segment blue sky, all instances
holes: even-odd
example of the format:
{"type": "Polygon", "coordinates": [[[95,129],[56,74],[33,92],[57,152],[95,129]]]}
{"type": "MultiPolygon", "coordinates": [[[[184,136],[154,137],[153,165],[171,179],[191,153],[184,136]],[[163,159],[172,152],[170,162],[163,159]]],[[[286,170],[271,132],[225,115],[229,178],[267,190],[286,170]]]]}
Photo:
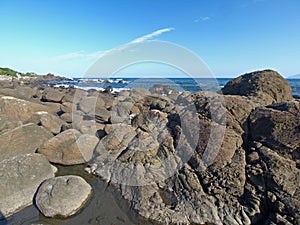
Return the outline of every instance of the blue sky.
{"type": "MultiPolygon", "coordinates": [[[[131,43],[135,40],[160,40],[174,43],[192,51],[203,60],[217,77],[235,77],[243,73],[259,69],[270,68],[276,70],[286,77],[300,73],[299,53],[300,49],[300,0],[294,0],[171,0],[123,0],[87,0],[47,0],[41,1],[25,0],[0,0],[0,25],[1,29],[0,38],[0,67],[9,67],[24,72],[33,71],[41,74],[52,73],[65,76],[83,76],[89,67],[104,53],[111,49],[117,48],[127,43],[131,43]]],[[[153,65],[148,64],[144,67],[139,65],[131,70],[137,73],[151,69],[153,65]]],[[[168,70],[159,66],[152,73],[166,72],[168,70]]]]}

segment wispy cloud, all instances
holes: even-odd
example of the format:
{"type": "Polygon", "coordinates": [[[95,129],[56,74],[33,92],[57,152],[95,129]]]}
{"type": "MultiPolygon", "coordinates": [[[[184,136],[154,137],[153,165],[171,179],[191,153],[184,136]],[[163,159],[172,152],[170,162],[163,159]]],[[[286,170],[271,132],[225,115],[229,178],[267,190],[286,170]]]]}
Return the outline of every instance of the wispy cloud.
{"type": "Polygon", "coordinates": [[[73,52],[65,54],[59,55],[56,56],[51,59],[54,60],[66,60],[81,59],[79,58],[86,59],[94,59],[99,58],[103,53],[104,55],[105,51],[99,51],[88,53],[83,52],[85,51],[79,51],[77,52],[73,52]]]}
{"type": "Polygon", "coordinates": [[[115,48],[111,50],[101,51],[99,51],[87,53],[83,51],[78,51],[56,56],[52,58],[52,60],[57,61],[67,60],[82,59],[92,60],[97,59],[102,56],[112,51],[113,50],[122,50],[127,47],[126,46],[130,44],[134,44],[141,43],[145,41],[150,40],[164,33],[174,30],[175,29],[171,27],[167,27],[169,28],[160,29],[153,32],[140,37],[135,39],[124,45],[123,45],[120,47],[115,48]]]}
{"type": "Polygon", "coordinates": [[[140,37],[133,40],[121,46],[108,50],[101,55],[101,56],[105,56],[119,52],[125,50],[129,45],[133,44],[137,44],[145,42],[145,41],[153,39],[153,38],[158,36],[164,33],[169,32],[176,29],[169,27],[167,28],[159,29],[153,32],[140,37]]]}
{"type": "Polygon", "coordinates": [[[52,59],[61,60],[68,60],[82,57],[83,55],[83,53],[81,52],[72,52],[70,53],[69,53],[61,55],[56,56],[52,59]]]}
{"type": "Polygon", "coordinates": [[[206,16],[204,17],[200,17],[199,19],[195,19],[194,22],[197,23],[202,21],[206,21],[211,20],[211,17],[206,16]]]}
{"type": "Polygon", "coordinates": [[[175,29],[171,27],[167,27],[169,28],[160,29],[155,31],[151,33],[138,38],[133,40],[134,41],[129,42],[132,43],[139,43],[143,42],[147,40],[149,40],[164,33],[169,32],[175,29]]]}
{"type": "Polygon", "coordinates": [[[104,51],[99,51],[87,53],[83,51],[78,51],[56,56],[51,59],[55,61],[70,60],[81,59],[92,60],[97,59],[102,56],[112,51],[120,51],[126,48],[127,45],[132,44],[136,44],[141,43],[145,41],[150,40],[164,33],[174,30],[174,28],[172,27],[168,27],[166,28],[160,29],[135,39],[120,47],[104,51]]]}

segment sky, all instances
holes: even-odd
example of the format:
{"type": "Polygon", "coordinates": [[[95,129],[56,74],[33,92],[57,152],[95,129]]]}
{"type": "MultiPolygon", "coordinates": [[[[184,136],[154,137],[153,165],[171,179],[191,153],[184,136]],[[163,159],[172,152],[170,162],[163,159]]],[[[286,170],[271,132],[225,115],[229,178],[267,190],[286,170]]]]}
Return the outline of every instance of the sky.
{"type": "MultiPolygon", "coordinates": [[[[50,72],[55,74],[70,77],[82,77],[95,62],[108,53],[115,50],[125,50],[127,45],[144,43],[151,40],[175,44],[190,51],[199,57],[216,77],[235,77],[244,73],[268,68],[273,69],[286,77],[300,73],[299,53],[300,49],[300,0],[158,0],[132,0],[128,1],[116,0],[42,0],[0,0],[0,67],[8,67],[23,72],[35,72],[39,74],[46,74],[50,72]]],[[[130,66],[119,72],[120,76],[138,76],[144,73],[171,76],[181,76],[182,72],[167,65],[160,65],[153,63],[145,63],[130,66]]]]}

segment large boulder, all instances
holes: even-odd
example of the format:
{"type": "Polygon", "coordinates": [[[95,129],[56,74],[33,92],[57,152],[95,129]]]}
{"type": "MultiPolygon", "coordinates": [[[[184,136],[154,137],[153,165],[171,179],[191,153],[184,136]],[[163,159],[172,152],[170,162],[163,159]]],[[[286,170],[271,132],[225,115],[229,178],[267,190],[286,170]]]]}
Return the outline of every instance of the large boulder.
{"type": "Polygon", "coordinates": [[[10,121],[20,121],[24,122],[28,121],[35,112],[42,111],[49,111],[48,107],[41,104],[39,104],[20,99],[14,97],[8,96],[2,96],[0,99],[0,117],[10,121]]]}
{"type": "Polygon", "coordinates": [[[55,102],[60,103],[63,98],[65,93],[57,89],[52,88],[48,87],[44,90],[43,96],[42,94],[42,99],[40,100],[47,102],[55,102]]]}
{"type": "Polygon", "coordinates": [[[13,86],[12,77],[11,77],[0,75],[0,85],[1,89],[0,92],[4,89],[8,88],[12,88],[13,86]]]}
{"type": "Polygon", "coordinates": [[[101,107],[100,108],[105,106],[105,102],[100,98],[97,98],[97,96],[89,96],[82,99],[79,104],[79,109],[83,112],[87,114],[92,114],[94,113],[96,108],[99,107],[101,107]]]}
{"type": "Polygon", "coordinates": [[[95,110],[95,121],[101,123],[106,123],[110,120],[111,114],[112,113],[105,108],[103,106],[102,108],[98,107],[95,110]]]}
{"type": "Polygon", "coordinates": [[[251,100],[250,97],[234,95],[222,95],[211,92],[205,91],[200,91],[193,94],[193,98],[195,106],[197,111],[201,116],[206,117],[220,124],[225,125],[229,128],[235,130],[238,134],[242,134],[247,131],[247,120],[250,114],[256,107],[260,106],[260,104],[251,100]]]}
{"type": "Polygon", "coordinates": [[[11,96],[17,98],[19,98],[25,100],[33,100],[33,98],[37,97],[38,91],[35,89],[31,87],[23,85],[19,85],[13,88],[1,88],[0,92],[2,95],[11,96]]]}
{"type": "Polygon", "coordinates": [[[290,100],[292,99],[292,92],[291,88],[289,84],[281,75],[274,71],[270,70],[266,70],[262,71],[259,71],[246,74],[240,76],[228,82],[222,89],[223,94],[228,95],[234,95],[249,96],[253,97],[253,99],[266,105],[278,102],[290,100]]]}
{"type": "Polygon", "coordinates": [[[88,117],[95,118],[96,121],[101,123],[108,122],[108,121],[110,117],[110,111],[107,110],[105,104],[106,104],[104,100],[102,98],[95,96],[88,96],[81,101],[78,106],[81,111],[85,113],[88,117]]]}
{"type": "Polygon", "coordinates": [[[99,155],[102,161],[103,157],[105,157],[105,152],[109,152],[113,159],[116,159],[128,146],[131,140],[135,137],[136,133],[134,129],[131,126],[127,125],[120,124],[116,124],[111,127],[111,131],[108,135],[103,138],[99,144],[96,149],[96,151],[99,155]]]}
{"type": "Polygon", "coordinates": [[[28,206],[33,204],[33,198],[36,191],[40,184],[46,179],[54,177],[55,168],[51,166],[46,157],[40,154],[33,153],[35,154],[21,155],[0,161],[0,175],[1,179],[0,186],[0,219],[7,217],[23,209],[28,206]]]}
{"type": "MultiPolygon", "coordinates": [[[[196,108],[192,109],[188,107],[178,107],[179,114],[168,114],[153,108],[153,101],[149,101],[144,110],[134,117],[128,125],[122,124],[114,124],[107,128],[108,134],[102,139],[97,147],[95,157],[91,164],[90,171],[109,181],[110,187],[119,201],[131,205],[132,211],[142,217],[161,224],[191,223],[200,224],[235,224],[239,221],[244,224],[249,224],[249,218],[243,210],[238,198],[243,194],[244,186],[246,181],[245,170],[246,161],[245,152],[242,148],[242,138],[240,134],[228,127],[219,120],[216,122],[205,116],[198,118],[196,108]]],[[[240,115],[239,121],[243,124],[247,113],[237,111],[236,114],[240,115]]]]}
{"type": "MultiPolygon", "coordinates": [[[[209,92],[200,92],[193,94],[186,92],[180,95],[173,101],[167,98],[156,96],[148,96],[137,99],[142,105],[135,115],[131,116],[130,107],[115,112],[126,117],[126,124],[115,121],[113,116],[111,121],[118,124],[107,124],[104,129],[107,135],[102,139],[97,147],[94,160],[90,162],[89,171],[109,181],[109,187],[115,195],[118,201],[130,205],[132,213],[160,224],[254,224],[263,221],[267,211],[264,197],[265,193],[258,194],[251,190],[256,189],[248,183],[246,171],[248,160],[256,161],[257,156],[248,156],[245,142],[249,136],[249,116],[255,108],[261,106],[261,102],[252,102],[251,97],[230,95],[225,96],[209,92]],[[171,110],[166,110],[169,106],[173,106],[171,110]]],[[[121,103],[130,102],[131,92],[124,92],[118,97],[121,103]]]]}
{"type": "Polygon", "coordinates": [[[65,131],[52,138],[46,142],[39,148],[38,152],[46,156],[50,162],[56,163],[64,165],[72,165],[85,163],[89,161],[92,157],[94,149],[98,142],[98,137],[87,134],[82,134],[78,131],[74,129],[69,129],[65,131]]]}
{"type": "Polygon", "coordinates": [[[25,125],[22,125],[16,128],[3,133],[0,136],[0,160],[3,159],[21,154],[33,153],[45,142],[54,136],[48,131],[42,127],[30,123],[25,125]]]}
{"type": "Polygon", "coordinates": [[[6,118],[1,116],[0,119],[0,134],[1,134],[9,130],[11,130],[18,127],[23,125],[22,121],[17,121],[19,120],[14,121],[6,120],[6,118]]]}
{"type": "Polygon", "coordinates": [[[30,122],[40,125],[41,125],[46,129],[52,133],[56,135],[56,134],[60,133],[63,124],[64,125],[66,123],[57,116],[50,114],[49,113],[44,111],[40,111],[33,114],[29,121],[30,122]]]}
{"type": "Polygon", "coordinates": [[[75,120],[72,125],[73,125],[73,128],[79,131],[83,134],[89,134],[95,136],[97,132],[97,130],[104,127],[104,124],[101,124],[97,123],[93,120],[79,120],[77,121],[75,120]],[[100,127],[100,128],[97,127],[101,126],[100,127]]]}
{"type": "Polygon", "coordinates": [[[300,202],[299,179],[300,158],[299,141],[299,128],[300,102],[295,101],[284,102],[273,104],[266,107],[260,107],[253,111],[249,118],[249,136],[247,145],[249,146],[248,153],[248,163],[246,172],[250,183],[253,187],[245,186],[245,193],[253,200],[258,203],[256,209],[246,209],[255,218],[264,216],[265,224],[300,224],[299,202],[300,202]],[[261,214],[261,210],[265,210],[265,214],[261,214]],[[254,186],[257,191],[253,191],[254,186]]]}
{"type": "Polygon", "coordinates": [[[82,121],[84,117],[84,113],[82,111],[76,110],[74,110],[70,113],[63,113],[60,117],[61,119],[67,123],[75,123],[75,124],[80,122],[82,121]]]}
{"type": "Polygon", "coordinates": [[[91,186],[82,178],[77,176],[60,176],[62,177],[51,178],[43,182],[39,188],[36,195],[35,201],[38,208],[44,216],[49,217],[68,217],[73,215],[79,211],[84,205],[88,200],[92,190],[91,186]]]}
{"type": "Polygon", "coordinates": [[[60,106],[60,110],[65,113],[70,113],[74,110],[76,109],[76,105],[70,102],[63,102],[60,106]]]}
{"type": "Polygon", "coordinates": [[[247,177],[249,181],[249,185],[245,187],[245,198],[243,198],[249,202],[245,208],[246,212],[254,217],[253,223],[258,222],[256,218],[266,221],[264,225],[273,224],[291,224],[300,225],[300,212],[299,208],[300,200],[300,195],[299,182],[300,172],[296,165],[295,161],[289,159],[276,152],[278,150],[269,148],[258,142],[253,142],[248,156],[249,162],[246,168],[247,177]],[[265,213],[261,213],[263,209],[265,213]],[[252,187],[248,188],[250,184],[252,187]]]}
{"type": "Polygon", "coordinates": [[[292,101],[288,102],[284,102],[271,105],[267,107],[261,107],[252,112],[250,118],[250,127],[251,141],[257,141],[262,143],[266,146],[268,146],[281,155],[290,159],[294,160],[300,164],[300,133],[299,131],[300,123],[299,119],[300,115],[300,102],[296,101],[292,101]]]}

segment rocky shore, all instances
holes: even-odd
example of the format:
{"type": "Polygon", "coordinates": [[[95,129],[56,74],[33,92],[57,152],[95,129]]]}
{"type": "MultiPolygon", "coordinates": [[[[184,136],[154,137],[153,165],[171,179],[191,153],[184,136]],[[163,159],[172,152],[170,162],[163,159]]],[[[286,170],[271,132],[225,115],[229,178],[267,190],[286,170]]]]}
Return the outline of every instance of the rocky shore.
{"type": "Polygon", "coordinates": [[[82,178],[71,173],[64,176],[56,176],[56,164],[64,166],[87,164],[84,172],[92,174],[105,183],[108,190],[124,210],[133,220],[143,219],[152,224],[208,224],[249,225],[300,224],[300,101],[292,97],[291,87],[276,71],[266,70],[242,75],[232,80],[222,89],[222,93],[215,93],[204,91],[194,93],[186,92],[181,93],[157,86],[149,90],[138,88],[114,94],[91,90],[87,91],[73,88],[59,88],[44,86],[45,81],[61,78],[50,75],[42,77],[0,80],[0,174],[2,178],[0,185],[0,219],[4,220],[30,205],[34,204],[44,216],[52,218],[67,218],[81,212],[89,203],[90,196],[99,190],[93,188],[82,178]]]}

